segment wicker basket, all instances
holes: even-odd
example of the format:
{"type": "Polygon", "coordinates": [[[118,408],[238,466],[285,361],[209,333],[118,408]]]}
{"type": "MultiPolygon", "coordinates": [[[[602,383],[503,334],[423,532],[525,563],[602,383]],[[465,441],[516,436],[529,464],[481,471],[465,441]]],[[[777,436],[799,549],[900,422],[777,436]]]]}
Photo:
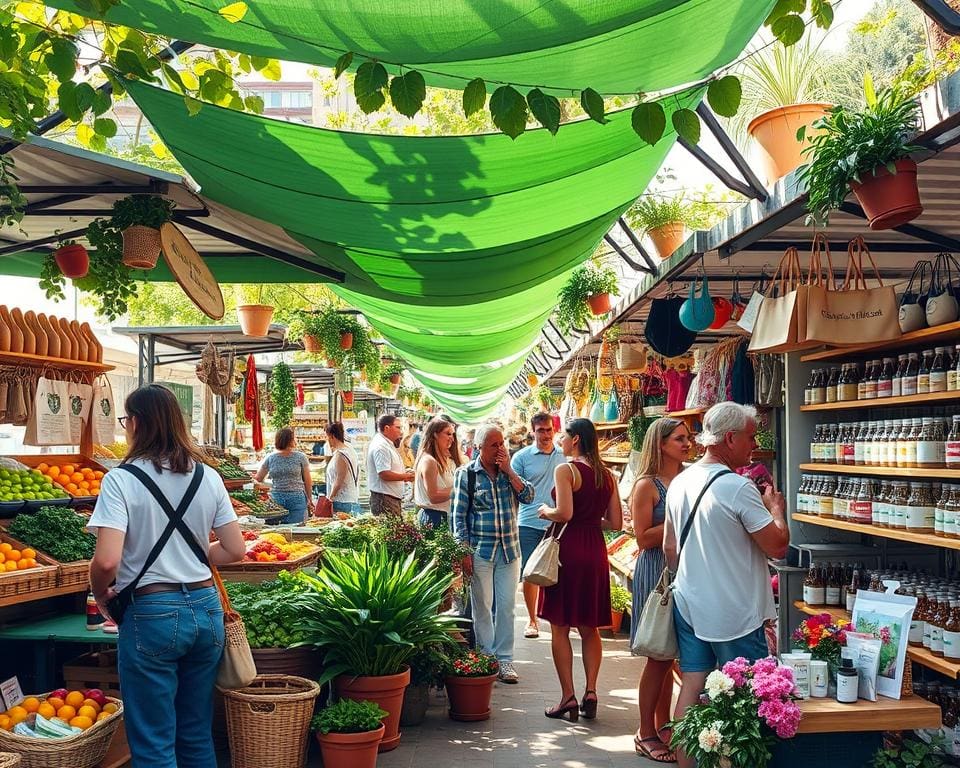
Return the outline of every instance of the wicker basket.
{"type": "Polygon", "coordinates": [[[16,768],[17,766],[21,766],[22,762],[20,754],[2,752],[4,753],[0,753],[0,768],[16,768]]]}
{"type": "MultiPolygon", "coordinates": [[[[59,567],[56,562],[41,552],[37,552],[36,559],[39,566],[21,571],[11,571],[0,574],[0,598],[4,598],[35,593],[55,589],[57,585],[59,567]]],[[[4,531],[0,535],[0,542],[7,543],[18,549],[23,549],[26,545],[18,541],[4,531]]]]}
{"type": "Polygon", "coordinates": [[[616,353],[616,359],[617,367],[621,370],[640,370],[644,368],[646,363],[646,351],[642,344],[633,342],[622,338],[619,342],[616,353]]]}
{"type": "Polygon", "coordinates": [[[71,587],[82,587],[86,588],[89,582],[89,573],[90,561],[86,560],[82,560],[59,564],[58,586],[62,588],[71,587]]]}
{"type": "Polygon", "coordinates": [[[109,717],[99,721],[82,733],[58,739],[45,739],[26,737],[0,729],[0,752],[15,752],[21,759],[19,763],[10,763],[25,768],[94,768],[101,763],[109,748],[114,735],[122,720],[123,709],[120,700],[108,697],[108,700],[118,705],[118,711],[109,717]]]}
{"type": "Polygon", "coordinates": [[[321,690],[316,682],[298,677],[282,675],[260,675],[248,687],[238,690],[223,690],[226,712],[227,729],[233,768],[304,768],[309,741],[309,724],[313,714],[315,701],[321,690]]]}
{"type": "Polygon", "coordinates": [[[156,265],[162,249],[162,244],[159,229],[137,224],[130,226],[122,232],[123,249],[122,254],[122,263],[130,268],[139,269],[153,269],[156,265]]]}

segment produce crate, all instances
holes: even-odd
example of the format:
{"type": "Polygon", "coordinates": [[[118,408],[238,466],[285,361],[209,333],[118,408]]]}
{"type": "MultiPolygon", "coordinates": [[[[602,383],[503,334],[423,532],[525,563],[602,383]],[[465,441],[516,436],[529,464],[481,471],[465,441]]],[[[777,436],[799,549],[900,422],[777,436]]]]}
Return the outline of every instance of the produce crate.
{"type": "MultiPolygon", "coordinates": [[[[10,457],[30,468],[35,468],[41,463],[61,465],[68,464],[81,469],[88,468],[106,473],[109,469],[93,459],[82,455],[48,454],[14,455],[10,457]]],[[[75,495],[67,491],[70,496],[66,502],[59,500],[50,500],[27,502],[28,509],[46,506],[71,505],[75,506],[83,504],[93,506],[96,502],[98,496],[86,495],[75,495]]]]}
{"type": "Polygon", "coordinates": [[[295,559],[285,561],[263,562],[239,562],[226,565],[218,565],[217,569],[224,581],[234,581],[250,583],[258,583],[274,579],[280,571],[295,571],[301,568],[315,564],[319,560],[320,552],[319,547],[316,551],[307,553],[295,559]]]}
{"type": "Polygon", "coordinates": [[[62,563],[51,557],[41,549],[33,545],[24,543],[9,535],[7,528],[13,521],[5,520],[0,525],[0,530],[5,538],[2,539],[19,549],[29,547],[38,552],[38,563],[43,557],[43,562],[58,566],[57,587],[87,587],[89,580],[89,560],[80,560],[62,563]]]}
{"type": "Polygon", "coordinates": [[[241,479],[230,479],[222,478],[224,485],[228,491],[242,490],[244,486],[253,482],[253,479],[251,478],[245,480],[241,479]]]}
{"type": "MultiPolygon", "coordinates": [[[[59,571],[59,567],[57,563],[42,553],[37,552],[37,567],[21,571],[13,571],[0,573],[0,598],[6,598],[49,590],[56,588],[59,571]]],[[[5,532],[0,532],[0,543],[8,543],[19,549],[26,546],[12,538],[5,532]]]]}
{"type": "Polygon", "coordinates": [[[117,666],[117,649],[102,651],[89,652],[67,662],[63,666],[64,687],[70,690],[82,690],[88,688],[100,688],[106,696],[120,697],[120,684],[117,666]]]}

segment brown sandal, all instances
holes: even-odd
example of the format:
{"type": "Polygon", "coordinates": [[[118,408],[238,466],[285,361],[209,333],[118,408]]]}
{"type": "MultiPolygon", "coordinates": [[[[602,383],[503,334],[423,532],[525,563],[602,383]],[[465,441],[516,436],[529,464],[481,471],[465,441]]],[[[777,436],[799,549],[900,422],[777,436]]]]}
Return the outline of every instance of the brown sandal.
{"type": "Polygon", "coordinates": [[[634,739],[635,751],[640,755],[648,759],[658,763],[677,763],[676,756],[672,749],[663,744],[658,736],[641,739],[634,735],[634,739]],[[655,742],[660,745],[659,750],[657,747],[649,748],[644,743],[655,742]]]}

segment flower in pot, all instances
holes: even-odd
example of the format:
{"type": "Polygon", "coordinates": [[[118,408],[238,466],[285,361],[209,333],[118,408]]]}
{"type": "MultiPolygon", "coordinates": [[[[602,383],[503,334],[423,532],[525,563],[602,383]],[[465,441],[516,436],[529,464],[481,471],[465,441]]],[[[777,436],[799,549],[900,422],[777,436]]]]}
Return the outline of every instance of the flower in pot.
{"type": "Polygon", "coordinates": [[[312,718],[311,727],[319,744],[325,768],[372,768],[376,765],[378,750],[385,730],[382,720],[387,714],[375,702],[344,699],[326,707],[312,718]]]}
{"type": "Polygon", "coordinates": [[[292,342],[302,341],[305,352],[313,354],[318,354],[324,352],[320,339],[321,321],[318,313],[301,310],[295,313],[287,328],[286,335],[287,339],[292,342]]]}
{"type": "Polygon", "coordinates": [[[454,720],[469,722],[487,720],[490,716],[490,704],[493,686],[499,670],[499,664],[495,656],[474,649],[460,651],[450,657],[444,680],[450,705],[449,717],[454,720]]]}
{"type": "Polygon", "coordinates": [[[619,631],[621,626],[623,615],[631,605],[631,596],[628,590],[616,582],[611,582],[611,588],[610,592],[611,600],[611,630],[615,633],[619,631]]]}
{"type": "MultiPolygon", "coordinates": [[[[264,284],[255,287],[255,299],[249,303],[238,304],[237,309],[238,320],[243,334],[247,336],[260,338],[266,337],[269,333],[274,311],[274,306],[262,304],[263,298],[264,284]]],[[[244,291],[244,300],[249,295],[244,291]]]]}
{"type": "Polygon", "coordinates": [[[692,206],[685,202],[682,196],[663,198],[649,195],[640,198],[627,212],[626,217],[629,224],[648,235],[658,256],[662,259],[669,258],[684,242],[687,229],[698,225],[692,206]]]}
{"type": "Polygon", "coordinates": [[[831,107],[826,116],[814,124],[817,134],[809,138],[809,145],[803,151],[810,161],[799,169],[799,178],[807,183],[809,223],[826,224],[831,211],[840,207],[851,188],[868,218],[871,229],[888,229],[902,225],[918,217],[923,211],[917,185],[917,165],[908,155],[919,148],[908,141],[918,130],[919,104],[901,91],[887,88],[876,95],[869,75],[865,80],[866,107],[856,112],[840,106],[831,107]]]}
{"type": "Polygon", "coordinates": [[[175,202],[155,195],[132,195],[114,202],[111,224],[122,233],[123,247],[123,263],[130,268],[151,270],[155,267],[161,251],[160,229],[162,225],[172,219],[175,202]]]}
{"type": "Polygon", "coordinates": [[[392,750],[400,743],[399,721],[404,691],[410,679],[410,661],[418,649],[430,645],[452,647],[456,645],[451,633],[457,629],[458,619],[439,614],[437,609],[453,578],[452,573],[441,573],[433,563],[424,567],[413,552],[402,560],[392,556],[384,545],[370,545],[356,551],[325,551],[323,568],[316,575],[323,588],[303,594],[299,601],[306,642],[318,648],[323,655],[325,671],[319,682],[333,681],[339,698],[376,701],[388,714],[384,719],[386,729],[380,751],[392,750]]]}
{"type": "Polygon", "coordinates": [[[555,311],[558,325],[564,333],[574,327],[586,327],[591,315],[598,316],[610,310],[610,294],[618,291],[618,279],[615,271],[592,259],[572,271],[566,283],[561,288],[558,296],[559,300],[555,311]]]}

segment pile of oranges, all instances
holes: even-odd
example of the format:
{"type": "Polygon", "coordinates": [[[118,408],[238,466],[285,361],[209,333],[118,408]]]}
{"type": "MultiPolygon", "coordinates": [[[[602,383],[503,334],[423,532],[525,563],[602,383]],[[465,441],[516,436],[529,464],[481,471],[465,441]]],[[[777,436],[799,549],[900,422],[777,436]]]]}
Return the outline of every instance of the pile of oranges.
{"type": "Polygon", "coordinates": [[[35,467],[55,484],[61,487],[74,496],[98,496],[100,491],[100,484],[105,472],[99,470],[67,464],[61,466],[42,463],[35,467]]]}
{"type": "Polygon", "coordinates": [[[18,550],[9,543],[0,543],[0,572],[6,572],[24,570],[38,566],[36,558],[37,554],[35,550],[29,547],[18,550]]]}
{"type": "Polygon", "coordinates": [[[25,698],[21,703],[0,714],[0,728],[10,731],[19,723],[27,721],[34,712],[49,720],[58,721],[85,730],[98,721],[107,718],[118,710],[118,705],[108,701],[99,689],[67,692],[60,688],[45,699],[33,696],[25,698]]]}

